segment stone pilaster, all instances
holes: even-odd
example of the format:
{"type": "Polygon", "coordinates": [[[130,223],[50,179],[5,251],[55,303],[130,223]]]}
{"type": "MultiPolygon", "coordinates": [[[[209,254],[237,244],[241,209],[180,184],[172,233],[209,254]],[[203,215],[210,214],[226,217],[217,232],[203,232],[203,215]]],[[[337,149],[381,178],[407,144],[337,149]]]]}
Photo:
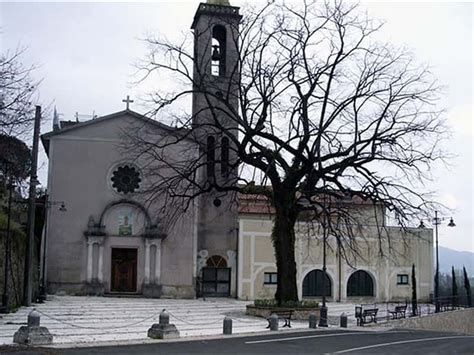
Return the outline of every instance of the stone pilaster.
{"type": "Polygon", "coordinates": [[[142,289],[143,296],[153,298],[160,298],[162,291],[161,282],[161,246],[162,240],[158,238],[145,238],[145,254],[144,277],[144,281],[142,289]],[[154,250],[154,254],[152,254],[153,248],[154,250]],[[154,264],[153,266],[152,260],[154,260],[154,264]]]}
{"type": "Polygon", "coordinates": [[[106,237],[102,236],[87,236],[87,272],[85,286],[85,293],[92,295],[101,295],[104,293],[103,274],[104,243],[106,237]],[[98,245],[98,252],[95,257],[93,251],[94,249],[94,245],[98,245]],[[94,273],[94,268],[93,266],[96,261],[97,265],[97,269],[94,273]]]}

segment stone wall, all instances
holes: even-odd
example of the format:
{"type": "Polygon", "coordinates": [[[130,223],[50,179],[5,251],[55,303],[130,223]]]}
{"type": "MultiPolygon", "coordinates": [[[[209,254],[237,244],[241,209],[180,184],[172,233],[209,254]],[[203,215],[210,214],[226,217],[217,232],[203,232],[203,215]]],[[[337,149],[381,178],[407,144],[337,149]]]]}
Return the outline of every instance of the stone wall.
{"type": "Polygon", "coordinates": [[[383,324],[385,326],[400,328],[418,329],[438,331],[444,331],[458,333],[469,334],[474,335],[474,308],[465,309],[434,314],[422,317],[409,318],[391,321],[383,324]]]}

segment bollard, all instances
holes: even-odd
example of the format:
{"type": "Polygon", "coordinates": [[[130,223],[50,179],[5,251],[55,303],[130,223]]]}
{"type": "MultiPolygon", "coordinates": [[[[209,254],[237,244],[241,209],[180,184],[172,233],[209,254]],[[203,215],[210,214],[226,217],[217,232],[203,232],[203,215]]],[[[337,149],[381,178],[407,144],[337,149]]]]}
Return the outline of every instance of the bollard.
{"type": "Polygon", "coordinates": [[[313,314],[313,313],[309,315],[309,328],[313,329],[317,328],[317,318],[316,314],[313,314]]]}
{"type": "Polygon", "coordinates": [[[342,313],[340,317],[340,327],[347,328],[348,317],[347,316],[345,313],[342,313]]]}
{"type": "Polygon", "coordinates": [[[39,327],[40,325],[40,314],[34,309],[28,314],[27,321],[28,326],[35,326],[39,327]]]}
{"type": "Polygon", "coordinates": [[[27,345],[47,345],[52,343],[53,337],[50,333],[48,329],[40,326],[40,314],[34,309],[27,315],[27,326],[21,326],[18,330],[14,335],[13,342],[18,344],[27,345]]]}
{"type": "Polygon", "coordinates": [[[166,313],[165,309],[163,309],[159,316],[159,324],[164,325],[170,324],[169,323],[169,315],[170,314],[166,313]]]}
{"type": "Polygon", "coordinates": [[[279,324],[278,323],[278,315],[274,313],[270,315],[269,320],[270,330],[273,331],[278,331],[279,324]]]}
{"type": "Polygon", "coordinates": [[[159,315],[159,324],[153,324],[151,328],[149,328],[148,333],[148,337],[155,339],[168,339],[179,338],[179,332],[174,324],[169,324],[169,314],[165,312],[164,308],[159,315]]]}
{"type": "Polygon", "coordinates": [[[232,320],[231,318],[226,316],[223,321],[223,334],[226,335],[231,335],[232,333],[232,320]]]}

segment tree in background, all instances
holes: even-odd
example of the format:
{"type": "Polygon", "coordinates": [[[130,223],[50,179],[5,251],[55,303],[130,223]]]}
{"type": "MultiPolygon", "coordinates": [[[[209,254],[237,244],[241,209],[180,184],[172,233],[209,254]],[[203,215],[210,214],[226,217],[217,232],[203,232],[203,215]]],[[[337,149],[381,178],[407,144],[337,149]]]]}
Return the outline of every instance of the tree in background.
{"type": "Polygon", "coordinates": [[[472,307],[472,299],[470,282],[468,276],[467,272],[465,267],[463,266],[464,285],[464,286],[466,293],[467,301],[467,305],[470,307],[472,307]]]}
{"type": "Polygon", "coordinates": [[[21,140],[12,136],[0,133],[0,179],[4,184],[8,178],[12,178],[17,183],[24,181],[28,178],[30,170],[31,160],[31,152],[27,145],[21,140]]]}
{"type": "Polygon", "coordinates": [[[415,264],[412,264],[412,273],[411,277],[412,285],[412,316],[416,316],[418,307],[417,304],[417,295],[416,286],[417,288],[416,281],[415,268],[415,264]]]}
{"type": "MultiPolygon", "coordinates": [[[[381,208],[390,212],[400,225],[410,225],[424,213],[428,215],[432,202],[424,189],[434,162],[444,159],[445,155],[439,148],[445,132],[442,114],[436,107],[440,91],[428,68],[417,64],[410,51],[374,40],[381,25],[373,21],[354,3],[305,2],[300,5],[271,1],[261,9],[245,8],[238,36],[230,37],[238,43],[237,65],[225,70],[232,82],[225,87],[208,73],[193,74],[193,67],[198,71],[203,58],[195,58],[191,42],[174,43],[157,38],[149,39],[151,53],[141,68],[145,77],[171,78],[176,87],[152,94],[156,116],[175,117],[181,132],[171,139],[158,141],[145,137],[136,137],[132,146],[136,155],[144,159],[147,166],[164,166],[173,172],[165,177],[160,169],[144,171],[156,183],[146,192],[151,196],[169,196],[164,217],[173,207],[177,215],[193,205],[192,200],[213,190],[223,194],[257,193],[266,197],[275,210],[272,239],[278,272],[276,298],[279,303],[298,300],[295,255],[295,227],[299,214],[309,203],[326,232],[337,239],[343,255],[353,250],[361,233],[353,232],[356,222],[340,207],[345,199],[373,202],[374,211],[381,208]],[[203,137],[203,132],[211,132],[230,141],[230,163],[226,163],[232,179],[199,179],[206,167],[206,143],[197,141],[201,148],[193,159],[183,157],[169,167],[169,156],[163,153],[170,146],[188,138],[203,137]],[[198,113],[210,116],[210,122],[199,125],[191,113],[182,112],[192,95],[201,95],[204,103],[198,113]],[[345,218],[344,223],[333,223],[335,215],[345,218]],[[239,109],[235,111],[233,103],[238,99],[239,109]],[[231,122],[232,130],[221,122],[231,122]]],[[[212,164],[221,165],[222,161],[215,157],[212,164]]],[[[380,220],[379,237],[385,221],[380,220]]],[[[215,150],[220,151],[221,147],[216,143],[215,150]]],[[[380,254],[387,252],[379,246],[380,254]]]]}
{"type": "Polygon", "coordinates": [[[452,304],[455,308],[458,304],[458,291],[454,266],[452,266],[452,287],[451,286],[452,294],[452,304]]]}
{"type": "Polygon", "coordinates": [[[31,73],[36,68],[26,66],[22,63],[21,58],[25,51],[24,49],[13,52],[8,52],[0,54],[0,133],[15,136],[23,134],[32,128],[32,124],[34,119],[35,105],[38,99],[37,90],[40,82],[35,80],[31,77],[31,73]]]}
{"type": "Polygon", "coordinates": [[[26,236],[23,224],[26,220],[26,205],[22,199],[22,187],[25,186],[30,170],[31,160],[31,151],[24,142],[17,138],[4,134],[0,134],[0,236],[4,246],[0,258],[4,271],[0,276],[0,283],[2,286],[2,296],[8,294],[10,299],[6,306],[13,307],[20,305],[22,291],[23,265],[25,244],[26,236]],[[6,291],[4,290],[5,282],[5,270],[8,270],[6,283],[8,286],[6,291]]]}

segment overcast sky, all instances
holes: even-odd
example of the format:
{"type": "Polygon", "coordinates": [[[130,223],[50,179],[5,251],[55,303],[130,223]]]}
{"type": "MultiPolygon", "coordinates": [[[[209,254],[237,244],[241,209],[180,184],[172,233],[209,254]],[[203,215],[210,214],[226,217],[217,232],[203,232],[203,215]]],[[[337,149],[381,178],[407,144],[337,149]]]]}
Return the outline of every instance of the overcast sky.
{"type": "MultiPolygon", "coordinates": [[[[29,47],[24,56],[24,63],[40,65],[33,76],[43,79],[40,92],[43,105],[56,105],[63,119],[74,119],[74,113],[104,115],[124,109],[123,99],[127,94],[137,101],[130,108],[143,113],[139,98],[151,88],[151,83],[137,87],[134,82],[137,78],[133,64],[145,55],[146,47],[140,39],[151,33],[164,35],[170,38],[179,38],[183,32],[188,31],[199,1],[157,1],[150,3],[94,3],[52,2],[0,3],[0,42],[2,53],[21,47],[29,47]]],[[[453,133],[449,145],[450,151],[457,155],[449,169],[440,168],[435,172],[436,178],[430,189],[439,191],[439,199],[453,209],[453,216],[457,225],[454,229],[446,227],[447,219],[439,230],[440,245],[459,250],[474,251],[473,231],[474,219],[473,203],[474,199],[473,178],[473,37],[473,3],[401,2],[362,2],[361,6],[367,8],[372,17],[385,20],[386,24],[380,34],[381,38],[397,45],[406,45],[412,49],[417,59],[432,66],[434,74],[446,88],[446,96],[439,106],[447,108],[447,119],[453,133]]],[[[41,183],[46,184],[46,158],[43,151],[41,157],[42,165],[40,175],[41,183]]],[[[51,121],[42,126],[42,133],[51,130],[51,121]]],[[[243,1],[230,1],[233,6],[245,6],[243,1]]]]}

